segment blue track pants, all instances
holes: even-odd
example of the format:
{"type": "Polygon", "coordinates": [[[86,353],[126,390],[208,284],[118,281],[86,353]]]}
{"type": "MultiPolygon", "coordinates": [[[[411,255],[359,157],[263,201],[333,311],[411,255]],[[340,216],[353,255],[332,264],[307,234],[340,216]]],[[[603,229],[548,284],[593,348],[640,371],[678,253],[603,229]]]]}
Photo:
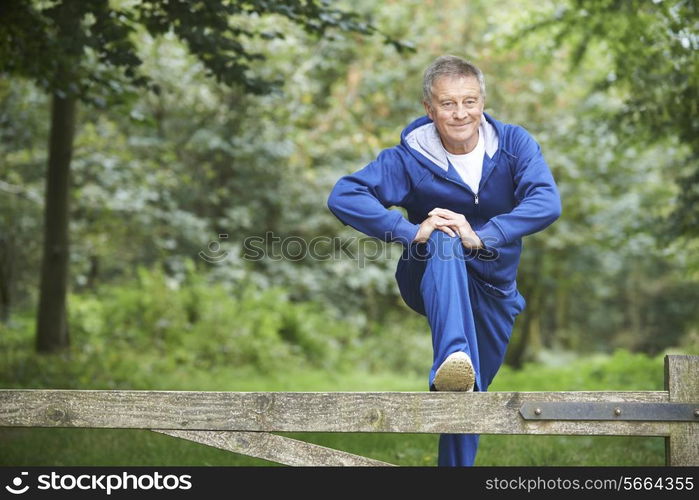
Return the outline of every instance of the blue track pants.
{"type": "MultiPolygon", "coordinates": [[[[469,271],[471,254],[464,250],[459,238],[452,237],[436,229],[425,244],[412,244],[398,264],[396,276],[401,295],[408,306],[417,312],[426,316],[431,329],[434,357],[429,376],[429,390],[435,390],[432,384],[437,369],[450,353],[461,351],[466,352],[471,358],[475,372],[475,391],[486,391],[502,363],[511,334],[515,318],[525,307],[525,300],[518,292],[515,284],[508,290],[493,287],[469,271]]],[[[438,465],[443,466],[473,466],[477,450],[479,434],[444,434],[440,436],[438,465]]],[[[496,260],[487,265],[498,265],[496,260]]]]}

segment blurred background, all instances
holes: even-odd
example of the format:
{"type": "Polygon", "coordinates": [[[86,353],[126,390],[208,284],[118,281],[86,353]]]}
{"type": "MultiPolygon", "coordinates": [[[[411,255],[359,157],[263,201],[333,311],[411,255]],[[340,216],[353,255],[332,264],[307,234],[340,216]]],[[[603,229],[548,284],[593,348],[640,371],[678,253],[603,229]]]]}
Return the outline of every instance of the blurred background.
{"type": "MultiPolygon", "coordinates": [[[[699,352],[699,5],[680,0],[542,0],[283,2],[6,0],[0,7],[0,388],[355,391],[425,390],[432,355],[428,323],[402,303],[393,276],[401,246],[370,240],[335,219],[324,204],[336,179],[367,164],[383,149],[395,145],[404,126],[421,114],[421,72],[435,57],[449,52],[469,59],[485,71],[487,88],[486,111],[501,121],[524,125],[540,144],[561,191],[564,215],[546,231],[526,238],[517,282],[529,305],[516,322],[506,362],[489,390],[662,390],[664,354],[699,352]]],[[[143,431],[1,429],[1,465],[264,465],[260,462],[143,431]]],[[[483,436],[477,465],[663,464],[663,438],[483,436]]],[[[298,437],[398,464],[435,465],[437,436],[312,434],[298,437]]]]}

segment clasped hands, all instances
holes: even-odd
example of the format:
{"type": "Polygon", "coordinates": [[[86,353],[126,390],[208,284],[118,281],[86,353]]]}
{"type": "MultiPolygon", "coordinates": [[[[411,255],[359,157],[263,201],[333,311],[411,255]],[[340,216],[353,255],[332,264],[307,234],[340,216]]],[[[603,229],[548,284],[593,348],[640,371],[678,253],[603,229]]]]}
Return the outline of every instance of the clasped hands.
{"type": "Polygon", "coordinates": [[[421,224],[413,242],[422,243],[427,241],[434,230],[440,230],[453,237],[458,236],[461,240],[463,246],[467,249],[476,249],[483,248],[484,245],[467,220],[464,215],[442,208],[436,208],[428,213],[428,217],[421,224]]]}

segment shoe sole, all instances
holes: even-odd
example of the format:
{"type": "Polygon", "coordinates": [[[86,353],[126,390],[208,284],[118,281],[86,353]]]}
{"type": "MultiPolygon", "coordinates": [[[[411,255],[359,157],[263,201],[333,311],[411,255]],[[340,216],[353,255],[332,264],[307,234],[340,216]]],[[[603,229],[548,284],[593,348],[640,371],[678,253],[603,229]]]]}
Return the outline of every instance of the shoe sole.
{"type": "Polygon", "coordinates": [[[474,384],[475,380],[473,367],[467,356],[456,357],[452,355],[440,366],[435,375],[433,383],[437,391],[473,391],[474,384]]]}

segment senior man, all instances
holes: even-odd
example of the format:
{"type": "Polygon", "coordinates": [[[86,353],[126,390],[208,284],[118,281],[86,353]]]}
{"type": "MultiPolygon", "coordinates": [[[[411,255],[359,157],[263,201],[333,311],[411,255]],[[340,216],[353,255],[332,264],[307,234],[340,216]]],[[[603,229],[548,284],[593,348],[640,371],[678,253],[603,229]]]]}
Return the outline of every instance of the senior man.
{"type": "MultiPolygon", "coordinates": [[[[502,363],[516,317],[525,308],[525,300],[517,290],[516,277],[523,237],[544,229],[560,216],[561,206],[558,190],[538,145],[526,130],[519,126],[502,123],[484,112],[486,90],[483,74],[476,66],[456,56],[441,56],[425,70],[423,81],[423,102],[426,114],[411,123],[402,131],[400,144],[382,151],[375,160],[359,171],[338,180],[328,199],[329,210],[341,221],[370,236],[403,244],[405,248],[397,267],[396,278],[401,295],[410,308],[426,316],[432,333],[433,364],[429,374],[429,389],[439,391],[486,391],[502,363]],[[407,220],[401,212],[390,207],[404,207],[407,212],[407,220]]],[[[438,464],[442,466],[465,466],[474,464],[479,436],[475,434],[444,434],[440,436],[438,464]]]]}

